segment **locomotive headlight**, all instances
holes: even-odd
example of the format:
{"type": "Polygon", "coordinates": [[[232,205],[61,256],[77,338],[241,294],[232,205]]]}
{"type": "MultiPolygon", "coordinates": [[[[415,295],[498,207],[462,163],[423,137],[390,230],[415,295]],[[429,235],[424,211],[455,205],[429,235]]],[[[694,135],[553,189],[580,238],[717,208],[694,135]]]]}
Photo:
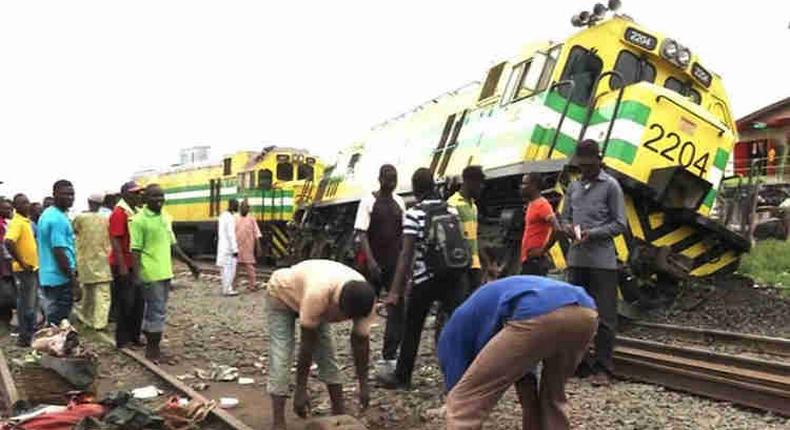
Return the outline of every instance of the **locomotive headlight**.
{"type": "Polygon", "coordinates": [[[663,44],[662,49],[662,55],[668,59],[675,60],[678,53],[678,44],[674,40],[670,39],[666,39],[663,44]]]}
{"type": "Polygon", "coordinates": [[[682,47],[678,50],[677,55],[677,61],[680,66],[684,68],[688,66],[689,62],[690,62],[691,54],[689,49],[684,47],[682,47]]]}

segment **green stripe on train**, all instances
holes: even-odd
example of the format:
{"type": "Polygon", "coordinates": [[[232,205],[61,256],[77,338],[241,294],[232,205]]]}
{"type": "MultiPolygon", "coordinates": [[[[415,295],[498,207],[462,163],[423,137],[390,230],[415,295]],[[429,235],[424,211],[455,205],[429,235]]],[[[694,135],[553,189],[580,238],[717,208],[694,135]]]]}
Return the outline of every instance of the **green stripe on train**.
{"type": "MultiPolygon", "coordinates": [[[[617,114],[617,119],[626,119],[642,125],[645,125],[652,109],[638,101],[632,100],[623,100],[620,105],[617,114]]],[[[597,109],[593,112],[588,125],[592,126],[607,122],[611,119],[614,109],[614,102],[597,109]]],[[[545,105],[554,111],[561,114],[564,110],[567,99],[562,96],[559,92],[551,92],[546,97],[545,105]]],[[[570,102],[566,117],[580,124],[584,123],[587,113],[587,108],[577,103],[570,102]]]]}
{"type": "MultiPolygon", "coordinates": [[[[606,148],[606,152],[605,156],[617,159],[631,165],[636,157],[637,150],[637,146],[627,141],[619,139],[610,139],[606,148]]],[[[535,144],[549,146],[556,132],[556,129],[549,129],[536,125],[531,136],[530,141],[535,144]]],[[[576,147],[576,139],[563,133],[560,133],[555,144],[555,150],[567,156],[573,155],[576,147]]]]}
{"type": "Polygon", "coordinates": [[[729,158],[730,153],[720,148],[717,148],[713,164],[715,167],[721,170],[725,170],[729,158]]]}
{"type": "Polygon", "coordinates": [[[715,189],[711,188],[706,195],[703,201],[702,205],[706,207],[711,208],[714,204],[717,192],[715,189]]]}

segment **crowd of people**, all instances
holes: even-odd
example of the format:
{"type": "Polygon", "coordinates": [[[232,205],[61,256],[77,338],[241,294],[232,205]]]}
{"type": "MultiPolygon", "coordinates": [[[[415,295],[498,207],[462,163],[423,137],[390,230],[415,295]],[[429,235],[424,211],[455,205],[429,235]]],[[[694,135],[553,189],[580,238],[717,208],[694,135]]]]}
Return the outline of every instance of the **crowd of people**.
{"type": "MultiPolygon", "coordinates": [[[[415,204],[408,208],[396,193],[398,173],[393,165],[380,166],[378,190],[361,198],[354,224],[358,254],[353,268],[331,260],[309,260],[272,272],[265,293],[269,356],[268,385],[275,429],[286,429],[285,406],[292,389],[291,371],[299,324],[293,410],[304,418],[311,407],[306,384],[314,361],[318,366],[318,378],[327,386],[333,414],[344,414],[342,380],[330,324],[352,319],[351,344],[361,406],[369,405],[369,332],[379,310],[386,319],[381,357],[376,366],[378,384],[385,389],[410,389],[424,326],[433,306],[438,303],[435,343],[447,393],[446,418],[447,429],[481,429],[483,421],[507,389],[514,385],[522,407],[524,429],[567,429],[565,382],[573,375],[591,378],[594,385],[609,385],[613,373],[612,352],[616,329],[617,265],[614,238],[626,230],[623,194],[617,181],[603,171],[601,153],[595,140],[580,141],[571,162],[580,170],[580,177],[569,185],[558,215],[543,194],[542,175],[528,172],[522,179],[521,191],[525,204],[525,225],[520,249],[521,275],[505,276],[488,250],[478,245],[478,206],[486,178],[480,165],[464,168],[461,187],[445,200],[439,196],[431,170],[418,168],[410,178],[415,204]],[[549,251],[557,239],[568,239],[571,244],[567,253],[568,283],[549,277],[549,251]]],[[[178,246],[169,216],[162,209],[165,200],[161,186],[149,185],[144,190],[132,181],[123,185],[117,203],[95,194],[89,198],[89,210],[71,219],[66,215],[74,200],[74,189],[67,180],[54,183],[52,200],[35,206],[22,193],[0,203],[0,273],[3,291],[11,288],[16,301],[20,345],[29,345],[41,299],[46,322],[56,324],[70,315],[73,303],[82,301],[79,311],[85,324],[97,329],[105,327],[110,314],[115,315],[117,347],[145,344],[147,358],[158,361],[173,270],[172,255],[184,261],[196,276],[199,268],[178,246]]],[[[231,200],[218,220],[216,265],[221,268],[221,295],[236,296],[236,268],[240,263],[247,273],[250,289],[256,289],[255,260],[261,253],[261,233],[246,201],[231,200]]],[[[10,310],[3,310],[3,318],[10,319],[10,310]]]]}
{"type": "Polygon", "coordinates": [[[149,185],[144,189],[134,182],[125,183],[118,194],[91,194],[88,198],[88,210],[70,217],[69,211],[74,202],[74,187],[68,180],[59,180],[53,184],[52,195],[39,204],[31,202],[25,194],[15,194],[11,200],[0,199],[0,292],[3,298],[0,302],[1,323],[9,329],[14,307],[17,311],[17,345],[29,347],[35,330],[42,325],[58,325],[69,318],[73,311],[86,326],[98,330],[105,329],[112,318],[116,322],[115,339],[117,347],[144,346],[148,359],[158,360],[170,281],[173,277],[172,254],[181,259],[197,274],[197,265],[182,252],[176,241],[170,217],[163,211],[164,193],[159,185],[149,185]]]}
{"type": "Polygon", "coordinates": [[[386,318],[381,358],[378,362],[376,379],[383,389],[410,389],[425,321],[433,306],[438,303],[436,334],[437,353],[446,388],[446,425],[448,429],[478,429],[506,390],[514,385],[522,408],[524,429],[561,429],[570,427],[566,411],[565,383],[570,376],[590,377],[594,386],[611,384],[613,339],[616,328],[617,261],[613,239],[625,231],[624,198],[618,182],[602,170],[602,157],[595,140],[581,141],[571,162],[581,173],[566,191],[560,215],[543,195],[542,176],[534,172],[523,176],[521,190],[526,205],[521,251],[521,275],[504,277],[491,255],[478,245],[478,207],[485,180],[481,167],[472,165],[463,170],[461,188],[445,200],[438,195],[430,169],[419,168],[410,177],[415,204],[409,209],[395,192],[398,174],[393,165],[380,166],[378,190],[361,198],[355,221],[358,251],[354,269],[330,260],[310,260],[273,272],[267,287],[267,317],[269,333],[269,390],[274,414],[273,429],[285,429],[285,409],[298,320],[300,329],[293,407],[297,414],[305,417],[309,409],[307,383],[310,366],[316,360],[319,379],[327,385],[333,413],[344,413],[341,383],[329,323],[352,319],[351,341],[360,404],[366,408],[370,392],[368,375],[370,326],[375,317],[377,296],[386,318]],[[569,283],[547,277],[550,266],[548,252],[559,237],[571,240],[567,258],[569,283]],[[459,248],[456,238],[462,233],[463,246],[459,248]]]}

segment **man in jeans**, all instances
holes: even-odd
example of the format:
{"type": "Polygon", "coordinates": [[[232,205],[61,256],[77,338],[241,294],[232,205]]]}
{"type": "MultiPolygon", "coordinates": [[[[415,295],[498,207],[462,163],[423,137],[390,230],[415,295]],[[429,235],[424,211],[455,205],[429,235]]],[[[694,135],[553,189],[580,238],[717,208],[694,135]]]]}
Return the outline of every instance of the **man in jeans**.
{"type": "Polygon", "coordinates": [[[165,200],[162,188],[157,183],[146,186],[145,195],[146,207],[132,218],[130,229],[131,235],[131,247],[134,257],[134,273],[139,273],[139,279],[144,283],[143,292],[145,307],[142,329],[146,337],[146,346],[145,357],[157,363],[161,358],[160,344],[166,320],[167,302],[173,276],[172,263],[172,252],[187,265],[195,277],[199,276],[199,271],[195,263],[185,255],[178,245],[172,229],[171,218],[161,211],[165,200]]]}
{"type": "MultiPolygon", "coordinates": [[[[436,273],[427,263],[426,207],[443,203],[435,191],[433,176],[428,168],[420,168],[415,171],[412,177],[412,190],[418,203],[406,212],[403,223],[403,236],[402,247],[390,292],[384,302],[388,305],[394,305],[400,301],[410,275],[413,283],[406,299],[406,322],[395,372],[378,376],[385,389],[409,388],[422,334],[424,323],[433,302],[439,301],[443,312],[449,317],[455,309],[463,300],[464,288],[460,280],[465,271],[451,271],[441,274],[436,273]]],[[[448,207],[448,212],[458,215],[454,208],[448,207]]]]}
{"type": "Polygon", "coordinates": [[[564,233],[573,239],[568,254],[569,282],[574,285],[583,286],[596,302],[600,318],[600,324],[595,338],[594,355],[589,357],[585,363],[589,371],[595,375],[591,383],[597,385],[609,385],[613,369],[612,357],[617,325],[617,290],[618,284],[617,257],[613,239],[624,232],[627,226],[625,217],[623,192],[617,180],[602,170],[602,159],[597,141],[588,139],[579,143],[571,163],[581,171],[581,178],[571,183],[566,192],[561,217],[564,233]]]}
{"type": "Polygon", "coordinates": [[[291,267],[277,270],[271,276],[267,285],[266,311],[269,336],[269,379],[267,389],[271,397],[273,414],[273,429],[282,430],[286,429],[285,414],[285,403],[290,390],[291,369],[295,342],[295,323],[298,317],[300,328],[300,343],[296,371],[296,381],[293,407],[298,416],[305,418],[309,410],[309,400],[307,392],[307,382],[314,356],[318,367],[318,378],[327,385],[333,415],[343,414],[345,410],[343,398],[342,377],[335,355],[335,349],[330,324],[351,319],[353,323],[350,338],[359,387],[359,400],[362,408],[367,408],[369,400],[368,373],[370,327],[374,318],[375,292],[361,274],[343,264],[327,260],[307,260],[291,267]]]}
{"type": "Polygon", "coordinates": [[[109,219],[109,232],[111,247],[109,259],[113,277],[112,292],[112,300],[115,311],[116,326],[115,337],[116,347],[123,348],[130,344],[141,346],[140,338],[144,304],[141,284],[137,280],[138,274],[133,271],[133,258],[130,246],[129,220],[137,213],[137,208],[140,203],[140,194],[143,189],[136,183],[131,181],[124,184],[121,188],[121,198],[115,206],[109,219]]]}
{"type": "Polygon", "coordinates": [[[74,203],[74,188],[68,180],[58,180],[53,186],[53,205],[44,210],[38,222],[37,242],[40,266],[39,271],[39,282],[44,300],[44,308],[47,324],[60,324],[63,319],[68,319],[72,310],[73,303],[81,300],[81,291],[78,283],[75,269],[76,255],[74,244],[74,232],[70,221],[66,213],[74,203]]]}
{"type": "MultiPolygon", "coordinates": [[[[367,277],[376,290],[377,295],[381,295],[383,290],[389,288],[393,278],[401,243],[402,222],[405,206],[403,199],[393,192],[397,186],[397,171],[393,165],[386,164],[379,167],[379,190],[362,198],[358,208],[354,225],[364,258],[367,277]]],[[[403,299],[397,305],[388,307],[382,353],[382,368],[390,372],[394,369],[397,356],[397,350],[401,340],[404,314],[403,299]]]]}
{"type": "Polygon", "coordinates": [[[17,341],[18,346],[26,347],[30,345],[35,328],[38,306],[37,302],[38,276],[37,272],[39,266],[36,241],[29,215],[31,205],[28,198],[23,194],[17,194],[13,200],[15,214],[8,226],[5,236],[5,246],[13,258],[13,271],[17,286],[17,310],[19,333],[17,341]]]}

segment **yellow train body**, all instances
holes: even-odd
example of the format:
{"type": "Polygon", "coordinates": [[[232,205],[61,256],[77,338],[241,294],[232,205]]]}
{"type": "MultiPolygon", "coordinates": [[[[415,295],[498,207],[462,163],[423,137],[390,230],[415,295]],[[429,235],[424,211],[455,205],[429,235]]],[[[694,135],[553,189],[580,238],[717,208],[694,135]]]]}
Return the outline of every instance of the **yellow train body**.
{"type": "Polygon", "coordinates": [[[314,156],[303,150],[291,148],[269,147],[261,151],[239,151],[216,163],[202,163],[176,167],[135,177],[143,185],[157,183],[163,187],[165,194],[165,209],[173,218],[176,233],[187,248],[196,253],[213,254],[216,238],[216,224],[218,216],[225,210],[229,199],[246,200],[250,206],[250,212],[258,221],[264,232],[269,256],[276,260],[289,256],[291,239],[288,226],[303,206],[311,201],[315,193],[317,180],[323,173],[323,164],[314,156]]]}
{"type": "MultiPolygon", "coordinates": [[[[647,276],[666,273],[674,279],[705,276],[734,268],[740,254],[748,249],[749,243],[709,218],[737,134],[720,76],[707,70],[699,57],[672,39],[643,27],[625,16],[616,15],[579,31],[561,43],[545,42],[525,46],[518,54],[491,67],[482,83],[478,81],[435,98],[404,114],[371,129],[363,138],[340,152],[334,166],[328,167],[317,196],[310,239],[328,253],[347,255],[348,223],[342,224],[337,218],[352,218],[354,203],[377,186],[376,175],[381,163],[395,164],[401,175],[398,192],[407,196],[410,192],[409,176],[417,167],[430,167],[440,183],[458,176],[467,165],[482,165],[488,177],[486,191],[478,205],[483,218],[489,220],[489,238],[481,237],[482,246],[493,246],[504,239],[512,254],[516,251],[520,230],[505,225],[506,232],[490,232],[496,225],[520,219],[522,207],[518,191],[520,176],[529,171],[542,172],[560,195],[569,178],[565,166],[580,139],[591,138],[601,143],[606,169],[619,180],[625,191],[629,231],[615,240],[622,263],[647,276]],[[334,231],[318,225],[331,217],[334,231]]],[[[564,268],[564,247],[559,245],[551,251],[556,267],[564,268]]]]}

